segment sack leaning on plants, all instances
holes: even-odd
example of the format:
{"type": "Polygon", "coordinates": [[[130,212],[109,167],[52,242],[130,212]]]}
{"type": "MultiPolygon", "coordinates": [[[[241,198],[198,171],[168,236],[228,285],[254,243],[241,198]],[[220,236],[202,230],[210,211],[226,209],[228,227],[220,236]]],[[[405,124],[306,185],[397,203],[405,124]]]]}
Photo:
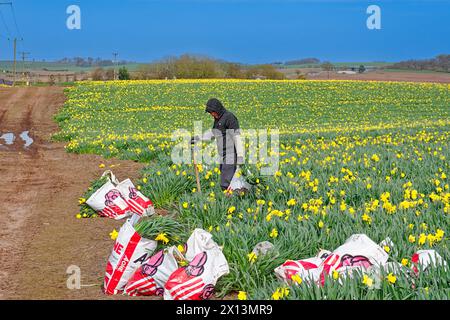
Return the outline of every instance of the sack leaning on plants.
{"type": "Polygon", "coordinates": [[[151,240],[141,237],[129,220],[127,220],[120,230],[112,251],[107,263],[104,281],[104,294],[115,294],[122,293],[125,286],[135,270],[153,253],[157,246],[157,242],[155,240],[151,240]]]}
{"type": "Polygon", "coordinates": [[[186,258],[189,262],[188,266],[181,267],[171,274],[165,285],[164,296],[164,300],[205,300],[210,298],[214,292],[215,285],[220,277],[229,273],[229,268],[228,263],[221,249],[213,239],[211,234],[201,229],[195,229],[185,245],[186,258]]]}
{"type": "MultiPolygon", "coordinates": [[[[125,224],[121,228],[108,261],[105,273],[104,290],[105,294],[121,294],[137,269],[149,259],[152,260],[152,256],[155,251],[164,249],[166,244],[173,242],[182,234],[182,229],[180,224],[174,220],[168,217],[153,216],[142,219],[140,215],[134,214],[131,218],[126,220],[125,224]]],[[[128,292],[132,293],[130,288],[128,292]]]]}
{"type": "MultiPolygon", "coordinates": [[[[137,214],[141,216],[150,216],[154,214],[154,209],[152,201],[142,194],[129,179],[119,182],[113,173],[109,170],[104,172],[102,176],[99,180],[94,182],[89,191],[89,196],[86,204],[102,217],[106,217],[118,220],[125,218],[133,214],[137,214]]],[[[91,211],[85,210],[85,214],[91,211]]],[[[84,205],[84,202],[80,204],[84,205]]]]}
{"type": "Polygon", "coordinates": [[[170,242],[179,241],[184,232],[179,223],[168,217],[153,216],[134,225],[132,223],[132,219],[127,220],[121,229],[108,262],[105,274],[104,290],[105,294],[126,294],[132,296],[162,296],[167,300],[206,300],[213,294],[215,285],[218,279],[229,272],[228,264],[220,248],[212,239],[212,235],[201,229],[196,229],[183,246],[177,246],[166,247],[170,242]],[[157,248],[161,249],[153,254],[157,248]],[[155,240],[149,240],[154,236],[155,240]]]}

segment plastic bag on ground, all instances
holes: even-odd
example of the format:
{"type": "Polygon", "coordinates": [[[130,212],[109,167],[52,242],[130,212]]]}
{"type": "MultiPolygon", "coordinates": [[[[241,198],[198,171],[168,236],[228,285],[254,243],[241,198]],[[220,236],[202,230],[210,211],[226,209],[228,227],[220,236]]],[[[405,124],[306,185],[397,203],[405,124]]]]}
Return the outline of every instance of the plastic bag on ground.
{"type": "Polygon", "coordinates": [[[136,270],[133,275],[128,281],[124,290],[125,294],[132,296],[153,296],[151,295],[163,296],[164,290],[164,286],[171,274],[178,269],[178,264],[175,255],[181,255],[178,251],[176,247],[170,247],[167,251],[161,250],[145,261],[145,263],[136,270]]]}
{"type": "Polygon", "coordinates": [[[120,230],[107,264],[104,281],[104,292],[107,294],[115,294],[122,293],[125,286],[130,278],[138,267],[142,265],[147,259],[153,253],[157,246],[157,241],[142,238],[136,231],[128,219],[120,230]]]}
{"type": "Polygon", "coordinates": [[[193,233],[187,241],[185,258],[190,262],[188,266],[177,269],[169,278],[165,285],[164,295],[164,299],[169,300],[206,300],[213,294],[215,284],[220,277],[229,273],[229,267],[225,257],[220,248],[213,240],[211,234],[201,229],[195,229],[193,233]]]}
{"type": "Polygon", "coordinates": [[[246,193],[247,192],[251,189],[251,185],[246,181],[244,176],[240,173],[240,171],[239,167],[238,167],[232,179],[228,188],[228,190],[230,190],[234,192],[242,192],[246,193]]]}

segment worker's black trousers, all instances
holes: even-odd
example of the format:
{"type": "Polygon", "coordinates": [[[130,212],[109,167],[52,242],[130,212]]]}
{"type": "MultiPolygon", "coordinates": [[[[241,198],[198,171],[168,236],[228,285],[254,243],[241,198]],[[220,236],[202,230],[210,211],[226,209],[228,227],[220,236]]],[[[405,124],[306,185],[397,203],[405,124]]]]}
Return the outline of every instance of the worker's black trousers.
{"type": "Polygon", "coordinates": [[[222,164],[220,165],[221,177],[221,186],[222,190],[226,190],[228,188],[235,173],[237,168],[237,164],[222,164]]]}

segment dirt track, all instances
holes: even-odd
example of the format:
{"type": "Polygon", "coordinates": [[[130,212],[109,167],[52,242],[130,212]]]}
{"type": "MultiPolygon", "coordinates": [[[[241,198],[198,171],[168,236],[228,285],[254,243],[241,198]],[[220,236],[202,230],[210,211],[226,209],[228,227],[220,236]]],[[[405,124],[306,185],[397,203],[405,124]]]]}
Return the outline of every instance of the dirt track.
{"type": "Polygon", "coordinates": [[[105,160],[98,156],[69,154],[64,151],[64,144],[49,142],[50,135],[59,129],[53,120],[54,115],[64,102],[63,88],[54,87],[45,88],[0,88],[0,136],[8,131],[16,135],[15,144],[7,145],[0,139],[0,175],[1,179],[0,196],[0,223],[2,227],[0,235],[0,299],[106,299],[99,289],[103,279],[105,263],[114,242],[108,237],[113,228],[119,228],[122,223],[106,219],[76,219],[78,204],[78,198],[88,186],[90,181],[99,176],[105,170],[98,167],[100,163],[117,166],[113,169],[119,178],[136,178],[141,165],[129,161],[105,160]],[[82,288],[78,290],[69,290],[66,285],[67,277],[66,270],[71,264],[81,267],[81,280],[82,288]],[[19,134],[27,129],[34,142],[28,149],[24,149],[19,134]]]}

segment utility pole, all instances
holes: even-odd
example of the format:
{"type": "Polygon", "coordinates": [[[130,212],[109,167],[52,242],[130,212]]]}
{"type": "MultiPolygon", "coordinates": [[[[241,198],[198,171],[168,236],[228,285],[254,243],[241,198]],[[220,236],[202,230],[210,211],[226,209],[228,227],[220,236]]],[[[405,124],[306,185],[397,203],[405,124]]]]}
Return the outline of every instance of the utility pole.
{"type": "Polygon", "coordinates": [[[17,43],[18,39],[20,41],[24,40],[22,38],[20,39],[14,38],[13,41],[14,58],[13,65],[13,85],[14,87],[16,82],[17,62],[17,43]]]}
{"type": "Polygon", "coordinates": [[[26,56],[32,54],[29,52],[19,52],[19,53],[22,57],[22,62],[23,62],[22,66],[22,70],[24,73],[24,68],[25,64],[26,56]]]}
{"type": "Polygon", "coordinates": [[[118,53],[116,52],[113,53],[114,58],[113,62],[114,74],[114,80],[116,80],[116,66],[118,53]]]}
{"type": "Polygon", "coordinates": [[[22,57],[22,74],[24,78],[25,76],[25,64],[26,56],[30,54],[30,52],[21,52],[19,53],[22,57]]]}

